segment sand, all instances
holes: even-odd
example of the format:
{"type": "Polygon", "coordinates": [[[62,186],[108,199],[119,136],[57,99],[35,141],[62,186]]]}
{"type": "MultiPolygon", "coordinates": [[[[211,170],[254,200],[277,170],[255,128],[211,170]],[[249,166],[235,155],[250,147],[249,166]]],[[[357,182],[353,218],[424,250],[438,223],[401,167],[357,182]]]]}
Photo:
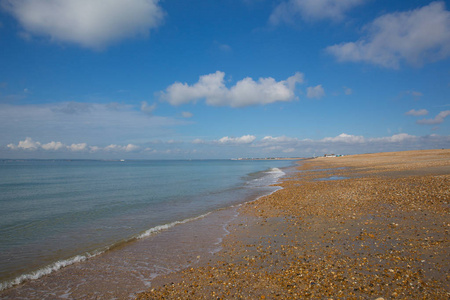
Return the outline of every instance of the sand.
{"type": "Polygon", "coordinates": [[[229,227],[230,234],[223,240],[223,249],[212,257],[202,260],[191,268],[156,279],[148,291],[138,295],[137,299],[297,299],[301,298],[330,299],[450,299],[450,245],[449,241],[450,219],[450,150],[424,150],[403,152],[357,155],[332,158],[318,158],[300,162],[297,171],[284,178],[281,185],[283,189],[241,207],[239,219],[229,227]]]}

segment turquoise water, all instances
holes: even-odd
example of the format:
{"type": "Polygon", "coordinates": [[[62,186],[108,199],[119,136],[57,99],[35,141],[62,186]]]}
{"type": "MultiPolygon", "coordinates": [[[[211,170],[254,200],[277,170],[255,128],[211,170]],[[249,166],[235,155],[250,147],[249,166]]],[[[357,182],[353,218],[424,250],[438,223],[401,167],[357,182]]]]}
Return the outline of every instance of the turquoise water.
{"type": "Polygon", "coordinates": [[[154,234],[161,230],[203,215],[215,210],[254,199],[258,196],[273,191],[274,187],[267,187],[284,174],[280,168],[290,166],[292,161],[237,161],[231,160],[177,161],[37,161],[6,161],[0,161],[0,278],[2,290],[30,278],[34,279],[57,270],[61,267],[101,253],[117,244],[154,234]]]}

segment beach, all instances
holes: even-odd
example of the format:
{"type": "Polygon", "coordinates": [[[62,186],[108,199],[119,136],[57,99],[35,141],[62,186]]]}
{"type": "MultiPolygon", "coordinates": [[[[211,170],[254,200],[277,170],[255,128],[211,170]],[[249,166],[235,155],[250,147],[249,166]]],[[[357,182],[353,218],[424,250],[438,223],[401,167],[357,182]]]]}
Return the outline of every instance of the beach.
{"type": "Polygon", "coordinates": [[[358,299],[448,299],[450,295],[450,245],[449,241],[450,219],[450,150],[423,150],[415,151],[368,154],[339,157],[323,157],[301,161],[295,171],[288,174],[278,183],[283,189],[240,206],[239,215],[227,228],[230,233],[223,240],[221,250],[186,269],[156,278],[149,290],[138,295],[137,299],[358,299]]]}

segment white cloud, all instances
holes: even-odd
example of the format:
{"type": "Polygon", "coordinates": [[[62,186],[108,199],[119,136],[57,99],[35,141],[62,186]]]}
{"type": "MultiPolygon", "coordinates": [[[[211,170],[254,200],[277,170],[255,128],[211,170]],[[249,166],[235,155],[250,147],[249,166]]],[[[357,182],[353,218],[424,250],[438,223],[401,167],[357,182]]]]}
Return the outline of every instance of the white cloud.
{"type": "Polygon", "coordinates": [[[407,141],[415,141],[419,138],[418,137],[404,133],[399,133],[401,134],[398,134],[388,137],[375,138],[367,139],[367,142],[372,143],[401,143],[407,141]]]}
{"type": "Polygon", "coordinates": [[[330,19],[334,21],[338,21],[343,19],[346,12],[359,5],[363,4],[365,0],[287,0],[278,5],[272,13],[269,20],[272,24],[276,25],[282,22],[292,23],[296,16],[300,16],[307,21],[313,21],[326,19],[330,19]]]}
{"type": "Polygon", "coordinates": [[[182,116],[185,118],[189,118],[193,117],[193,114],[190,112],[184,111],[183,113],[182,111],[182,116]]]}
{"type": "Polygon", "coordinates": [[[42,145],[38,142],[34,142],[31,138],[27,137],[24,141],[20,141],[17,147],[17,148],[22,149],[28,149],[33,150],[38,148],[42,145]]]}
{"type": "Polygon", "coordinates": [[[110,145],[105,147],[105,150],[108,151],[114,151],[118,149],[120,147],[117,145],[112,144],[110,145]]]}
{"type": "Polygon", "coordinates": [[[67,146],[67,150],[68,148],[69,150],[77,152],[78,151],[83,151],[87,150],[87,144],[85,143],[79,143],[77,144],[72,144],[69,146],[67,146]]]}
{"type": "Polygon", "coordinates": [[[334,137],[326,137],[318,140],[306,139],[302,139],[282,136],[280,137],[266,137],[251,144],[251,148],[257,148],[268,156],[273,156],[282,155],[282,153],[290,153],[294,156],[306,156],[321,155],[327,153],[350,154],[382,152],[427,149],[450,148],[450,136],[429,135],[427,136],[416,136],[405,133],[396,134],[391,136],[384,137],[370,138],[343,133],[334,137]]]}
{"type": "Polygon", "coordinates": [[[35,150],[41,147],[41,143],[37,142],[35,142],[29,137],[25,137],[27,138],[23,141],[19,141],[18,145],[10,144],[7,145],[7,147],[14,150],[16,149],[35,150]]]}
{"type": "Polygon", "coordinates": [[[140,147],[136,145],[130,144],[124,146],[112,144],[104,148],[104,150],[109,151],[119,151],[130,152],[135,151],[140,149],[140,147]]]}
{"type": "Polygon", "coordinates": [[[365,28],[367,36],[355,42],[351,42],[334,45],[327,48],[328,52],[336,56],[339,61],[365,62],[374,64],[389,68],[399,68],[401,62],[405,61],[410,64],[419,66],[427,62],[433,62],[447,58],[450,54],[450,12],[446,10],[444,2],[433,2],[427,6],[413,10],[404,12],[387,14],[377,18],[365,28]]]}
{"type": "Polygon", "coordinates": [[[402,142],[408,140],[415,140],[417,136],[414,136],[404,133],[393,135],[389,137],[373,138],[366,138],[362,136],[358,136],[346,134],[347,133],[343,133],[335,137],[327,137],[322,139],[321,142],[327,143],[331,142],[332,143],[343,143],[355,145],[360,144],[366,144],[386,142],[389,143],[395,143],[402,142]]]}
{"type": "Polygon", "coordinates": [[[273,142],[282,142],[291,141],[292,138],[287,137],[285,136],[275,137],[269,136],[265,136],[262,140],[262,141],[273,142]]]}
{"type": "Polygon", "coordinates": [[[194,144],[207,144],[205,143],[207,142],[202,139],[195,139],[191,142],[194,144]]]}
{"type": "Polygon", "coordinates": [[[295,84],[303,82],[303,74],[297,73],[285,80],[276,82],[272,77],[264,78],[259,78],[257,82],[248,77],[238,81],[235,85],[230,88],[226,88],[224,79],[225,73],[218,71],[211,74],[200,76],[199,81],[193,85],[177,82],[168,87],[161,95],[161,99],[167,101],[173,105],[179,105],[191,102],[196,102],[201,99],[205,99],[206,103],[213,106],[221,106],[242,107],[252,105],[262,105],[280,101],[292,101],[295,97],[295,84]]]}
{"type": "Polygon", "coordinates": [[[146,101],[142,101],[141,104],[141,111],[147,113],[151,113],[156,109],[157,105],[156,103],[155,103],[151,105],[149,105],[146,101]]]}
{"type": "Polygon", "coordinates": [[[307,97],[310,98],[320,99],[321,98],[324,96],[325,96],[325,92],[322,86],[323,85],[318,85],[314,87],[308,87],[307,90],[307,97]]]}
{"type": "Polygon", "coordinates": [[[89,148],[90,152],[97,152],[102,150],[103,149],[97,146],[90,146],[89,148]]]}
{"type": "Polygon", "coordinates": [[[327,137],[321,140],[324,142],[331,142],[336,143],[334,142],[353,143],[363,143],[365,140],[363,136],[357,136],[343,133],[335,137],[327,137]]]}
{"type": "Polygon", "coordinates": [[[123,158],[123,156],[138,158],[153,157],[176,157],[183,158],[195,156],[199,158],[211,157],[256,157],[289,156],[304,156],[321,155],[325,153],[348,154],[425,149],[450,148],[450,136],[440,136],[435,134],[426,136],[416,136],[405,133],[394,134],[390,136],[373,138],[344,133],[319,139],[301,139],[296,137],[278,136],[267,136],[258,140],[254,135],[246,135],[239,137],[232,137],[226,136],[217,140],[209,140],[197,139],[188,144],[171,140],[156,142],[152,148],[147,146],[150,140],[139,146],[135,144],[111,144],[105,147],[83,143],[73,143],[68,146],[60,142],[54,141],[46,143],[39,142],[29,137],[15,144],[10,144],[5,147],[0,144],[0,149],[6,157],[29,158],[32,152],[33,157],[52,158],[68,158],[73,157],[96,158],[123,158]]]}
{"type": "Polygon", "coordinates": [[[146,36],[151,29],[160,25],[165,14],[158,4],[159,0],[48,0],[44,1],[38,0],[2,0],[1,5],[19,21],[26,33],[41,36],[48,37],[53,41],[74,43],[89,48],[100,49],[122,39],[138,36],[146,36]]]}
{"type": "Polygon", "coordinates": [[[129,145],[125,146],[124,150],[127,152],[130,152],[139,150],[140,148],[139,146],[132,144],[127,144],[129,145]]]}
{"type": "Polygon", "coordinates": [[[45,150],[58,150],[62,149],[66,147],[63,143],[59,142],[56,142],[52,141],[52,142],[45,144],[42,145],[42,148],[45,150]]]}
{"type": "Polygon", "coordinates": [[[7,147],[12,150],[31,150],[60,151],[69,151],[78,152],[90,150],[88,151],[93,152],[106,151],[129,152],[138,150],[141,148],[138,146],[133,144],[129,144],[124,146],[112,144],[103,148],[98,146],[90,146],[86,143],[73,143],[70,145],[66,145],[61,142],[56,142],[54,141],[44,144],[35,141],[28,136],[25,140],[19,141],[18,145],[12,144],[8,144],[7,147]]]}
{"type": "Polygon", "coordinates": [[[418,119],[417,124],[431,125],[440,124],[443,122],[444,122],[445,118],[450,115],[450,110],[446,110],[439,113],[435,118],[431,119],[425,119],[419,120],[418,119]]]}
{"type": "Polygon", "coordinates": [[[296,144],[299,140],[300,139],[283,136],[275,137],[270,136],[266,136],[259,142],[259,146],[269,146],[275,144],[279,145],[283,145],[288,144],[286,145],[296,144]]]}
{"type": "Polygon", "coordinates": [[[256,137],[252,135],[245,135],[241,137],[229,137],[227,136],[220,139],[217,142],[221,144],[249,144],[255,141],[256,137]]]}
{"type": "Polygon", "coordinates": [[[429,113],[428,110],[424,109],[417,110],[417,111],[413,109],[405,113],[405,115],[417,116],[421,116],[426,115],[429,113]]]}

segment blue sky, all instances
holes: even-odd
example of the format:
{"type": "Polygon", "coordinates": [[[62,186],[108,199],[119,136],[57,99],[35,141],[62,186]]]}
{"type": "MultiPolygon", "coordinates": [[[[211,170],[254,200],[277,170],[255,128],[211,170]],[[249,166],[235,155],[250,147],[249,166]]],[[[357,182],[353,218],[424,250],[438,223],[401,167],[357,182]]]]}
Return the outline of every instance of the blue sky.
{"type": "Polygon", "coordinates": [[[0,158],[133,158],[154,159],[312,156],[327,153],[347,154],[418,149],[450,148],[450,1],[354,0],[194,0],[190,1],[124,0],[0,0],[0,158]]]}

